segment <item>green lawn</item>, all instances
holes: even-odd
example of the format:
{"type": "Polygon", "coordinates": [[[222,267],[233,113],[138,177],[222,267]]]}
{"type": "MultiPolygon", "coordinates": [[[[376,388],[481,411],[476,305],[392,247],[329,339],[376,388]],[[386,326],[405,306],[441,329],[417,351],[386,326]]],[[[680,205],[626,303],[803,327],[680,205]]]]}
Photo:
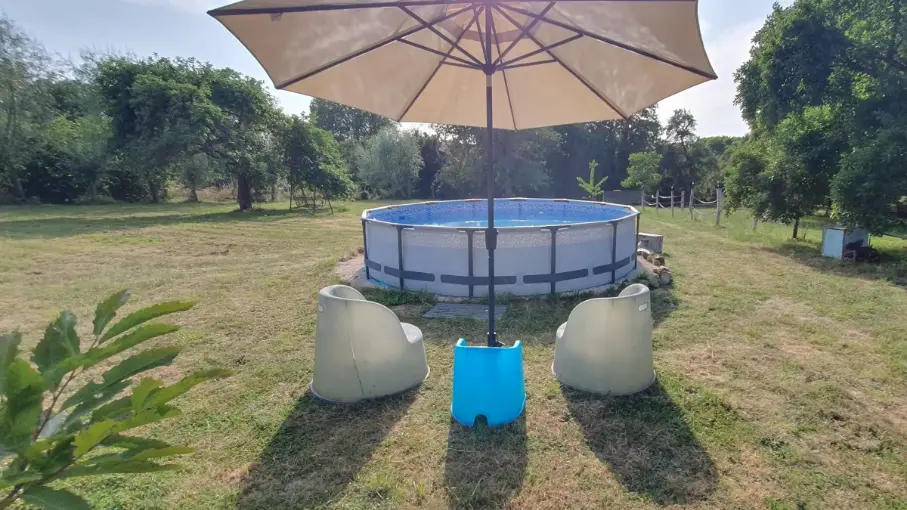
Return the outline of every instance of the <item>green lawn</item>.
{"type": "Polygon", "coordinates": [[[185,472],[135,476],[113,476],[73,486],[100,508],[306,508],[310,507],[643,508],[679,503],[704,508],[907,508],[907,241],[894,238],[875,239],[885,258],[884,265],[843,265],[817,257],[818,220],[806,224],[806,241],[788,242],[790,227],[766,224],[751,232],[751,220],[741,213],[724,220],[722,226],[646,209],[642,229],[663,234],[676,285],[654,292],[657,385],[639,396],[607,399],[564,390],[550,374],[553,334],[577,301],[514,301],[498,329],[505,341],[524,340],[528,399],[525,417],[501,430],[468,430],[450,422],[451,351],[457,338],[482,339],[484,323],[421,319],[422,303],[404,308],[404,318],[423,328],[432,375],[417,391],[360,406],[326,406],[306,395],[313,364],[314,308],[318,289],[335,281],[333,264],[362,245],[359,212],[375,203],[354,203],[332,216],[285,212],[286,203],[259,213],[232,213],[232,204],[0,208],[0,330],[21,327],[32,343],[60,309],[69,307],[82,317],[84,330],[96,301],[125,285],[133,290],[133,307],[167,299],[196,298],[200,305],[175,319],[185,327],[170,340],[184,346],[184,355],[158,374],[169,382],[194,369],[216,365],[236,370],[235,377],[201,386],[178,402],[185,415],[149,429],[148,434],[196,447],[185,472]]]}

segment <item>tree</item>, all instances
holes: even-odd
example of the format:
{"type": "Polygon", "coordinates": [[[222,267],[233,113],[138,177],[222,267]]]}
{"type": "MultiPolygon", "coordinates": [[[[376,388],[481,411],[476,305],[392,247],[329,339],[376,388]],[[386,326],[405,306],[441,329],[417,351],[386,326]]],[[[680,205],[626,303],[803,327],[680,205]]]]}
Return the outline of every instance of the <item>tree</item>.
{"type": "Polygon", "coordinates": [[[306,189],[310,190],[314,195],[318,193],[327,198],[346,198],[353,192],[353,183],[349,178],[341,155],[340,146],[329,132],[313,126],[302,117],[294,116],[289,118],[282,132],[281,141],[284,163],[289,172],[289,180],[292,194],[299,188],[304,194],[306,189]]]}
{"type": "Polygon", "coordinates": [[[755,217],[762,218],[768,208],[767,186],[765,181],[768,164],[765,144],[762,139],[750,138],[731,147],[728,152],[724,176],[725,182],[725,204],[729,210],[733,210],[746,207],[751,210],[755,217]]]}
{"type": "Polygon", "coordinates": [[[376,135],[384,129],[396,126],[395,122],[385,117],[361,110],[356,108],[325,100],[314,98],[311,103],[310,108],[311,121],[319,128],[331,132],[338,141],[343,142],[350,140],[360,143],[376,135]]]}
{"type": "Polygon", "coordinates": [[[631,154],[629,158],[628,177],[620,183],[622,187],[630,189],[636,188],[645,191],[649,191],[657,189],[662,179],[662,175],[659,173],[663,156],[653,151],[651,152],[637,153],[631,154]]]}
{"type": "MultiPolygon", "coordinates": [[[[891,211],[896,207],[900,192],[907,184],[898,159],[900,133],[906,126],[899,120],[907,111],[907,96],[904,85],[907,75],[906,7],[902,1],[865,0],[857,2],[840,0],[799,0],[789,7],[776,7],[764,26],[757,32],[749,59],[735,74],[738,90],[736,101],[756,136],[790,138],[777,133],[788,119],[799,117],[804,119],[817,108],[830,108],[835,121],[826,124],[828,132],[820,136],[814,133],[824,150],[831,146],[834,150],[822,155],[821,179],[802,179],[817,188],[809,193],[816,196],[829,192],[828,185],[831,181],[831,196],[836,214],[848,225],[870,225],[874,232],[882,232],[891,219],[891,211]]],[[[802,151],[791,156],[801,164],[810,165],[802,151]]]]}
{"type": "Polygon", "coordinates": [[[185,158],[180,165],[182,171],[180,178],[183,186],[189,191],[188,202],[199,202],[198,193],[198,189],[206,186],[210,181],[215,172],[214,165],[209,157],[203,153],[196,153],[185,158]]]}
{"type": "Polygon", "coordinates": [[[67,169],[78,182],[86,189],[91,200],[97,200],[108,163],[108,155],[107,146],[110,134],[110,125],[106,118],[96,116],[68,118],[59,115],[49,124],[45,139],[46,147],[60,155],[58,163],[67,169]]]}
{"type": "Polygon", "coordinates": [[[587,163],[593,159],[600,163],[598,170],[612,182],[619,182],[626,178],[630,154],[658,149],[661,128],[655,107],[650,107],[639,112],[626,120],[608,121],[559,126],[552,129],[558,134],[558,146],[552,149],[546,159],[551,181],[551,192],[557,196],[576,197],[580,195],[575,183],[576,177],[584,177],[588,171],[587,163]]]}
{"type": "Polygon", "coordinates": [[[698,192],[709,193],[715,189],[718,183],[719,166],[717,157],[710,149],[708,144],[699,139],[696,133],[696,120],[690,111],[680,109],[674,112],[665,127],[665,143],[662,149],[663,158],[662,163],[662,172],[667,185],[681,189],[688,189],[695,184],[698,192]]]}
{"type": "Polygon", "coordinates": [[[362,183],[379,196],[391,198],[410,198],[417,182],[419,173],[423,163],[421,158],[420,147],[417,137],[414,133],[390,127],[383,130],[367,141],[359,151],[357,159],[362,183]]]}
{"type": "Polygon", "coordinates": [[[589,163],[589,177],[587,181],[577,177],[579,185],[586,195],[585,198],[588,200],[598,200],[599,195],[603,195],[602,187],[609,177],[605,177],[596,182],[595,177],[595,170],[598,166],[597,162],[594,160],[589,163]]]}
{"type": "MultiPolygon", "coordinates": [[[[546,191],[550,183],[548,159],[560,142],[560,134],[549,128],[518,131],[493,130],[493,152],[495,175],[495,195],[509,197],[520,195],[539,195],[546,191]]],[[[434,125],[445,146],[445,164],[439,174],[437,186],[440,196],[451,198],[486,194],[487,138],[485,129],[459,126],[434,125]]]]}
{"type": "Polygon", "coordinates": [[[4,178],[17,199],[24,200],[25,194],[21,179],[25,167],[40,148],[45,126],[53,117],[46,85],[50,83],[54,74],[50,58],[42,46],[26,35],[8,18],[0,16],[0,131],[0,177],[4,178]]]}
{"type": "Polygon", "coordinates": [[[442,151],[440,137],[436,134],[429,134],[418,132],[417,136],[420,142],[420,153],[423,163],[419,173],[419,179],[417,189],[417,196],[420,198],[432,198],[435,196],[434,191],[434,185],[438,175],[445,163],[445,155],[442,151]]]}

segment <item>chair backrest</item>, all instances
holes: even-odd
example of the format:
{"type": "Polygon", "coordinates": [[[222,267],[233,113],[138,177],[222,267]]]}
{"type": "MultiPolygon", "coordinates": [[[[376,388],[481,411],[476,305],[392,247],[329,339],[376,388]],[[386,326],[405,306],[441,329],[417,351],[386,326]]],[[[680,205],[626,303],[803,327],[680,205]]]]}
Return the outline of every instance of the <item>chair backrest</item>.
{"type": "Polygon", "coordinates": [[[645,285],[637,284],[626,288],[618,297],[590,299],[580,304],[570,314],[562,341],[558,340],[556,348],[555,370],[561,380],[575,387],[592,391],[618,394],[635,392],[651,383],[652,373],[652,321],[649,289],[645,285]]]}
{"type": "Polygon", "coordinates": [[[355,400],[368,396],[368,389],[376,385],[375,379],[385,379],[386,367],[404,356],[408,341],[398,318],[390,309],[378,303],[367,301],[357,290],[346,286],[337,285],[323,288],[319,295],[319,312],[316,330],[316,365],[315,388],[336,387],[344,394],[352,396],[354,390],[358,395],[355,400]]]}

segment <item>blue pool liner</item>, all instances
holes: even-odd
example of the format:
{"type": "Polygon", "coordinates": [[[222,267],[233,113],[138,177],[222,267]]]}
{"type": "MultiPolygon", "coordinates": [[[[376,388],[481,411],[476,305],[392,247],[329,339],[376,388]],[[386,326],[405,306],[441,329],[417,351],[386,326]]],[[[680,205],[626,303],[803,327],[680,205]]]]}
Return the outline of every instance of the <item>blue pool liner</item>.
{"type": "Polygon", "coordinates": [[[526,398],[523,367],[522,344],[519,340],[511,347],[468,346],[465,339],[460,339],[455,346],[454,353],[453,387],[451,413],[456,421],[468,427],[473,427],[478,416],[482,415],[486,417],[488,425],[492,427],[502,426],[517,420],[524,410],[526,398]]]}

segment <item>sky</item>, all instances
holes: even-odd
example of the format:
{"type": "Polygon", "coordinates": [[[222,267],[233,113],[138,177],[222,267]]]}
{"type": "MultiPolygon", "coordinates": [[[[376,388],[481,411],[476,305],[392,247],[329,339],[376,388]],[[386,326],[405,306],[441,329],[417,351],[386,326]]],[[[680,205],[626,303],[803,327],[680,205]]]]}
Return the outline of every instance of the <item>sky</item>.
{"type": "MultiPolygon", "coordinates": [[[[213,0],[0,0],[0,10],[52,52],[76,59],[82,49],[133,53],[138,56],[191,57],[222,67],[230,67],[271,84],[262,68],[237,40],[215,20],[206,15],[206,10],[230,2],[213,0]]],[[[747,58],[752,36],[765,20],[775,0],[699,0],[700,22],[707,51],[719,79],[699,86],[662,101],[659,105],[659,114],[665,121],[676,108],[690,109],[698,122],[698,131],[701,136],[725,135],[738,136],[746,134],[748,129],[733,101],[735,93],[734,72],[747,58]]],[[[310,98],[292,93],[272,90],[287,113],[307,112],[310,98]]]]}

